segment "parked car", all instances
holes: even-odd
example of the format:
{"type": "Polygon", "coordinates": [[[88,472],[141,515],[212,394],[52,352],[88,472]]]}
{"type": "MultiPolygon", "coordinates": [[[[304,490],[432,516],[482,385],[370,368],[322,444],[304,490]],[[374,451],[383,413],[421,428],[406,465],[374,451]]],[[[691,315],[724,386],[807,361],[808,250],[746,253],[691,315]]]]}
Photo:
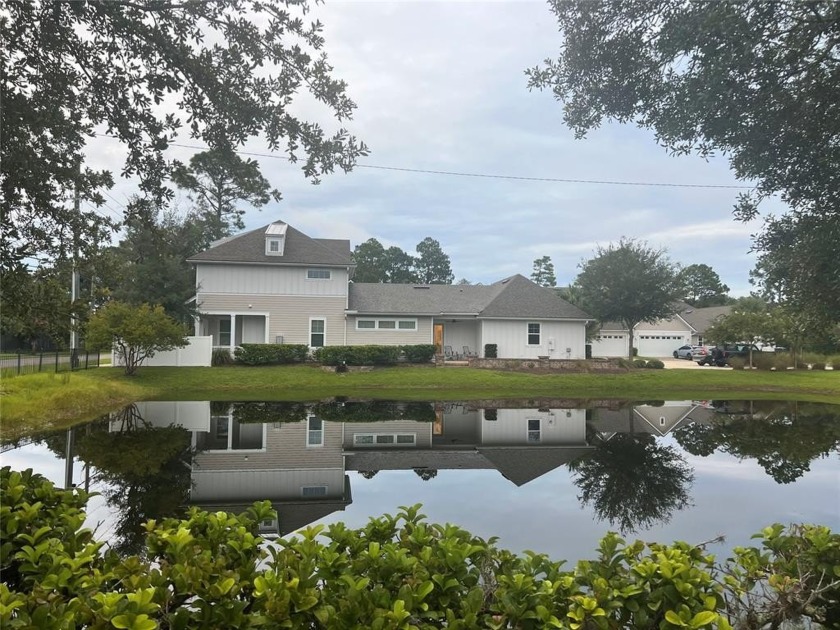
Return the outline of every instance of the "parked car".
{"type": "Polygon", "coordinates": [[[701,365],[703,365],[706,358],[710,353],[711,349],[715,346],[705,346],[702,345],[698,346],[694,346],[692,350],[691,360],[696,362],[701,365]]]}
{"type": "Polygon", "coordinates": [[[688,345],[684,345],[679,348],[673,352],[673,357],[676,359],[683,359],[692,360],[692,356],[694,348],[698,348],[701,346],[688,345]]]}
{"type": "Polygon", "coordinates": [[[715,365],[719,367],[723,367],[729,364],[730,360],[735,357],[739,357],[749,359],[751,352],[753,356],[762,352],[755,344],[724,344],[723,346],[706,348],[707,354],[703,356],[692,357],[699,365],[715,365]]]}

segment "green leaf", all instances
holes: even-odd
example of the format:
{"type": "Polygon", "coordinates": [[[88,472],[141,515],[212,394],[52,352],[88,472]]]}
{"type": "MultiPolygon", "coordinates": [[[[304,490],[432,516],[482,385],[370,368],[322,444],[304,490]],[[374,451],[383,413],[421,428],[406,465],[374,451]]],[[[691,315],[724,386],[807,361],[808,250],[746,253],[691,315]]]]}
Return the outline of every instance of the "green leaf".
{"type": "Polygon", "coordinates": [[[665,614],[665,618],[669,623],[683,627],[687,625],[680,617],[678,614],[671,610],[667,610],[665,614]]]}
{"type": "Polygon", "coordinates": [[[699,628],[705,625],[707,625],[717,620],[718,616],[717,612],[707,611],[703,611],[696,614],[689,623],[691,628],[699,628]]]}

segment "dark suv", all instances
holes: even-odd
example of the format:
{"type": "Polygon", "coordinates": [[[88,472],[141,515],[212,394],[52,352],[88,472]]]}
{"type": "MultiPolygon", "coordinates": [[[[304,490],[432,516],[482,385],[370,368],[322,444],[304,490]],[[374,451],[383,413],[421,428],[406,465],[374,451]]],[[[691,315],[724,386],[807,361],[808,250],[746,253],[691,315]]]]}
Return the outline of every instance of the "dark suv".
{"type": "Polygon", "coordinates": [[[725,344],[722,346],[712,348],[706,356],[697,361],[698,365],[715,365],[719,367],[725,367],[733,357],[740,357],[749,360],[750,352],[754,355],[761,352],[759,348],[753,344],[725,344]]]}

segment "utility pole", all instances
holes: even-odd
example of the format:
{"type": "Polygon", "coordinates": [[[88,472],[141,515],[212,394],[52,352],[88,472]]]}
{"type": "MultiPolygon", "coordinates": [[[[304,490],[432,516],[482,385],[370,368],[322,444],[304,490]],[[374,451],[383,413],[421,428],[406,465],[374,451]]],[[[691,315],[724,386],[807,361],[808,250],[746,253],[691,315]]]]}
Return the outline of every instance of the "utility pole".
{"type": "Polygon", "coordinates": [[[78,323],[75,310],[75,304],[80,292],[79,281],[78,258],[79,254],[78,237],[78,222],[80,215],[80,195],[79,191],[80,163],[77,167],[77,179],[74,192],[74,214],[72,223],[73,229],[73,251],[71,285],[71,327],[70,331],[71,369],[75,368],[78,360],[78,323]]]}

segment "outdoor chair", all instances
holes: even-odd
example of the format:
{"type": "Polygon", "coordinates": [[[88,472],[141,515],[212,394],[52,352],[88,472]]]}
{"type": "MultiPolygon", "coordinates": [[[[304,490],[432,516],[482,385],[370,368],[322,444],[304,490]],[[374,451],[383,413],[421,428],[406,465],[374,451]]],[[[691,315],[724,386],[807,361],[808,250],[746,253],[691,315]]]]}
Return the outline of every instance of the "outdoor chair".
{"type": "Polygon", "coordinates": [[[452,346],[448,345],[444,345],[444,360],[455,360],[457,357],[454,352],[452,346]]]}
{"type": "Polygon", "coordinates": [[[477,354],[472,352],[469,347],[469,346],[464,345],[466,346],[463,346],[463,353],[465,358],[477,357],[477,354]]]}

